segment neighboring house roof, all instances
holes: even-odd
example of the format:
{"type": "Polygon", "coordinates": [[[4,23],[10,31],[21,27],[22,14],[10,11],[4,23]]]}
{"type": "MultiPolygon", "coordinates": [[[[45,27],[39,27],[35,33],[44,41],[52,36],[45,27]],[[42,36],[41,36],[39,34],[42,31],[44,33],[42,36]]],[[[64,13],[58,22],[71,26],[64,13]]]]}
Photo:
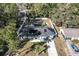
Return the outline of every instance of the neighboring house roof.
{"type": "Polygon", "coordinates": [[[79,38],[79,29],[71,28],[62,28],[61,30],[65,37],[68,38],[79,38]]]}

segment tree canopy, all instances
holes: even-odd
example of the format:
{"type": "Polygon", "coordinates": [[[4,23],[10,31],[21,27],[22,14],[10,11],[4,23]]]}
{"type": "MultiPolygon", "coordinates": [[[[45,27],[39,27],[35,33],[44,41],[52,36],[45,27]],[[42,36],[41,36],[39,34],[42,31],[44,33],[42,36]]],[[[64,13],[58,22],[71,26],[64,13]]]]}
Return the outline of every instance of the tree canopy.
{"type": "MultiPolygon", "coordinates": [[[[71,3],[66,4],[65,2],[65,4],[47,3],[49,4],[45,3],[37,3],[39,4],[35,3],[34,4],[32,3],[27,3],[29,4],[25,4],[26,9],[30,11],[28,11],[26,12],[28,17],[30,18],[43,17],[48,17],[52,19],[52,21],[56,23],[57,22],[63,23],[62,24],[62,26],[70,28],[79,28],[79,4],[75,3],[77,4],[69,4],[71,3]]],[[[4,3],[1,3],[3,4],[0,4],[0,53],[2,53],[6,48],[6,52],[8,50],[11,52],[16,52],[17,50],[17,46],[19,41],[16,39],[16,28],[17,30],[16,26],[18,22],[17,23],[17,19],[16,16],[17,18],[16,12],[17,14],[17,5],[15,4],[6,3],[8,4],[4,3]]]]}

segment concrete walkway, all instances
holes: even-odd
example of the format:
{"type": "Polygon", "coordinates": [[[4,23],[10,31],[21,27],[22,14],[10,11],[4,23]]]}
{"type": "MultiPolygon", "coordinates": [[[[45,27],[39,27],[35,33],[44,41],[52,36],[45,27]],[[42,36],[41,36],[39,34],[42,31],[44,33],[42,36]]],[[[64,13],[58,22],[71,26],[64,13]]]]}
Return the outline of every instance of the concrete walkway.
{"type": "MultiPolygon", "coordinates": [[[[57,50],[56,49],[54,40],[47,42],[48,50],[47,49],[48,53],[48,56],[58,56],[57,50]]],[[[54,26],[50,18],[48,22],[48,19],[47,22],[46,22],[48,27],[50,27],[54,29],[55,30],[54,26]]]]}
{"type": "Polygon", "coordinates": [[[58,56],[55,45],[54,40],[53,40],[49,42],[47,42],[48,50],[47,49],[48,53],[48,56],[58,56]]]}

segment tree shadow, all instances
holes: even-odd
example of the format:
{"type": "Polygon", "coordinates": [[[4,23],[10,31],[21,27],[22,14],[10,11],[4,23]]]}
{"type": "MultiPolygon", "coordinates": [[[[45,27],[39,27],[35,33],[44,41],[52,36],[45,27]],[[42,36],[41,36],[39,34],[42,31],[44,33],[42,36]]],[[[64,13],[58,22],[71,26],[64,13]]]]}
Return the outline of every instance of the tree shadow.
{"type": "Polygon", "coordinates": [[[46,52],[46,50],[50,47],[46,45],[44,47],[46,48],[44,49],[40,52],[37,54],[39,55],[43,52],[47,53],[46,52]]]}
{"type": "Polygon", "coordinates": [[[34,44],[30,47],[26,49],[31,49],[25,53],[28,54],[29,52],[34,50],[36,45],[37,44],[34,44]]]}
{"type": "Polygon", "coordinates": [[[25,40],[27,41],[21,41],[19,42],[17,47],[18,49],[23,48],[25,44],[28,44],[26,43],[30,40],[25,40]]]}

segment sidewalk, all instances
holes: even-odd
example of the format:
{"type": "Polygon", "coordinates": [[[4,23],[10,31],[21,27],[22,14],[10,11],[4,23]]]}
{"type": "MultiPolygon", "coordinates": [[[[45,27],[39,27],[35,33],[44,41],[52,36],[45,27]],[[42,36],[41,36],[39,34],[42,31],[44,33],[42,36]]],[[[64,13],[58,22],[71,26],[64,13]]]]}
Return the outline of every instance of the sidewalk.
{"type": "Polygon", "coordinates": [[[55,45],[54,41],[49,41],[51,42],[47,42],[47,46],[49,46],[48,51],[48,56],[58,56],[55,45]]]}

